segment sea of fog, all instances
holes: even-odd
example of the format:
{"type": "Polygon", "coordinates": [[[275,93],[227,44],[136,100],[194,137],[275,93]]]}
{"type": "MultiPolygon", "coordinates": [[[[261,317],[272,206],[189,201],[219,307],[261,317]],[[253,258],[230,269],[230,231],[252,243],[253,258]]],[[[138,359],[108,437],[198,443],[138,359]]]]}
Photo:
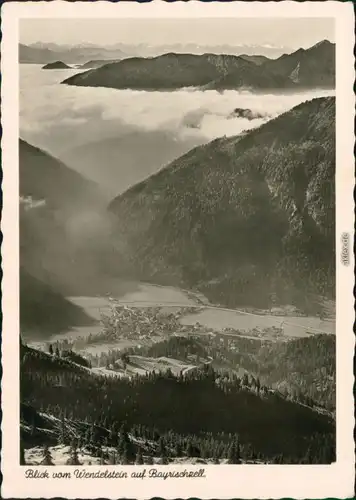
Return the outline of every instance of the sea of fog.
{"type": "Polygon", "coordinates": [[[132,131],[163,131],[172,135],[174,140],[185,142],[189,137],[189,145],[195,137],[198,143],[207,142],[217,137],[236,135],[245,130],[257,127],[266,121],[302,102],[318,96],[330,95],[334,92],[317,91],[293,95],[255,95],[249,92],[229,91],[221,92],[186,89],[170,92],[154,92],[68,86],[59,84],[67,77],[78,72],[78,69],[52,70],[42,70],[40,65],[20,65],[20,136],[29,142],[59,156],[75,147],[111,137],[118,137],[132,131]],[[231,116],[235,108],[248,108],[262,117],[250,120],[231,116]]]}

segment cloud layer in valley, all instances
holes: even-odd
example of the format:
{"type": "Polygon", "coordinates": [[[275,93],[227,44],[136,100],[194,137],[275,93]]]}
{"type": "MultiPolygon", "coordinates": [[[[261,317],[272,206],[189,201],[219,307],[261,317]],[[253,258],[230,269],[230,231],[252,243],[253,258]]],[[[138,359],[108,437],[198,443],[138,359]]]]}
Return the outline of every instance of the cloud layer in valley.
{"type": "Polygon", "coordinates": [[[330,92],[319,92],[288,96],[266,95],[254,95],[247,92],[227,91],[221,93],[214,91],[181,90],[173,92],[150,92],[67,86],[58,84],[76,70],[41,71],[37,65],[21,67],[20,122],[21,135],[34,144],[57,154],[83,144],[110,137],[120,136],[133,130],[148,131],[161,130],[172,134],[178,141],[196,137],[198,142],[211,140],[217,137],[225,135],[231,136],[260,125],[269,119],[287,110],[301,102],[330,92]],[[237,108],[247,108],[263,118],[250,119],[233,116],[233,111],[237,108]]]}

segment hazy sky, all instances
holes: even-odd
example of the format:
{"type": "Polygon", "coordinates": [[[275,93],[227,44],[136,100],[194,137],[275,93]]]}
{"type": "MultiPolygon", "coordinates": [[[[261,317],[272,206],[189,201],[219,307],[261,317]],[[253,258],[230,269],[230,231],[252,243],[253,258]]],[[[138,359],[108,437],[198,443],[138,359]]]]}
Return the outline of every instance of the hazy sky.
{"type": "Polygon", "coordinates": [[[186,19],[55,19],[40,19],[20,19],[20,41],[25,44],[37,42],[53,42],[61,44],[71,44],[90,43],[103,45],[116,43],[164,45],[178,43],[195,43],[205,45],[218,45],[222,44],[235,45],[266,45],[295,48],[308,47],[324,39],[334,40],[334,19],[330,18],[266,18],[214,19],[208,18],[186,19]]]}

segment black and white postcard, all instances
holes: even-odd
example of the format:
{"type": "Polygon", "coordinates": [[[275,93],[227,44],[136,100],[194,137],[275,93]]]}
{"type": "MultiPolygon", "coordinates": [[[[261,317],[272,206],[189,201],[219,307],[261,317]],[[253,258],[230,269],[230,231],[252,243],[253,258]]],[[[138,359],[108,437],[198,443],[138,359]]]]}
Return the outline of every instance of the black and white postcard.
{"type": "Polygon", "coordinates": [[[6,2],[2,7],[2,149],[3,153],[2,332],[2,496],[6,498],[297,498],[352,497],[354,492],[353,305],[354,74],[352,2],[146,2],[55,2],[6,2]]]}

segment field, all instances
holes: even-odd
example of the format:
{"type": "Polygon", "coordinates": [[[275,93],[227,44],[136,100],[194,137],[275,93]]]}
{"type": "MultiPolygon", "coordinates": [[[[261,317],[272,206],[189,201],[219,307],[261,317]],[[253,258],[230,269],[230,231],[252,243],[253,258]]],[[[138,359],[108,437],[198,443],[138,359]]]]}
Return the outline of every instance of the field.
{"type": "Polygon", "coordinates": [[[334,333],[335,329],[335,321],[331,320],[321,320],[315,317],[291,316],[282,316],[263,314],[255,314],[243,312],[236,312],[219,308],[208,308],[196,314],[191,314],[182,318],[181,322],[185,325],[192,325],[198,322],[206,327],[216,330],[222,330],[225,328],[232,328],[247,332],[254,329],[259,329],[275,327],[283,329],[283,334],[288,337],[297,337],[308,336],[314,333],[334,333]]]}
{"type": "Polygon", "coordinates": [[[131,355],[130,359],[125,368],[117,364],[109,369],[98,367],[90,369],[95,373],[106,375],[124,377],[130,377],[136,375],[144,375],[152,372],[167,371],[169,368],[173,374],[177,375],[182,372],[185,373],[197,367],[196,366],[180,360],[165,357],[153,358],[136,355],[131,355]]]}

